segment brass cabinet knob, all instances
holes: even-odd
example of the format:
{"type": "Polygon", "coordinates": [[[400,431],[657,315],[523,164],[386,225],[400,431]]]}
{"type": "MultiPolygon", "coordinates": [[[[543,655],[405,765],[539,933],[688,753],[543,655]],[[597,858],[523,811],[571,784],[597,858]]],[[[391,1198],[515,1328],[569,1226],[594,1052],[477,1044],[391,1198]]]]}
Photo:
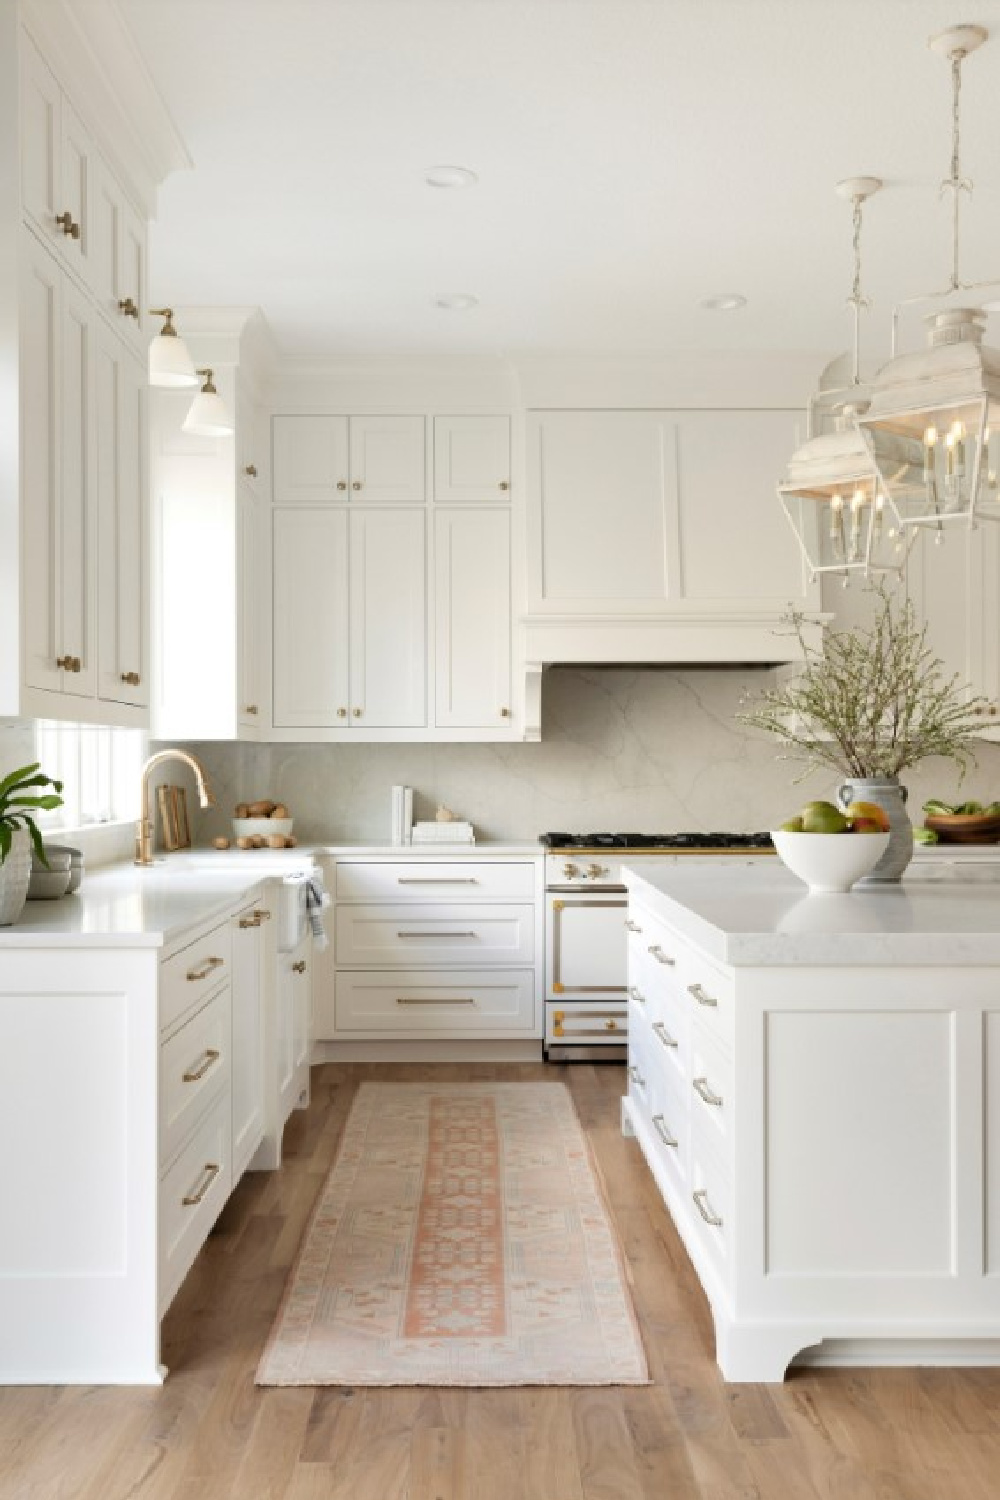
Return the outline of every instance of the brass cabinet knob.
{"type": "Polygon", "coordinates": [[[358,719],[362,717],[362,709],[359,707],[355,707],[352,711],[354,718],[358,719]]]}
{"type": "Polygon", "coordinates": [[[356,491],[360,491],[362,487],[362,482],[358,480],[354,480],[352,483],[352,490],[356,491]]]}
{"type": "Polygon", "coordinates": [[[63,214],[56,216],[56,225],[62,228],[64,235],[79,241],[81,232],[79,224],[75,223],[70,212],[66,210],[63,214]]]}
{"type": "Polygon", "coordinates": [[[129,671],[121,673],[121,681],[128,685],[136,686],[140,685],[141,678],[139,672],[129,671]]]}
{"type": "Polygon", "coordinates": [[[347,719],[347,708],[337,708],[337,719],[347,719]]]}
{"type": "Polygon", "coordinates": [[[257,478],[258,472],[255,464],[251,463],[244,466],[244,473],[249,477],[257,478]]]}
{"type": "Polygon", "coordinates": [[[127,297],[118,301],[118,309],[123,316],[134,318],[138,323],[140,314],[138,307],[131,297],[127,297]]]}
{"type": "Polygon", "coordinates": [[[500,481],[498,486],[501,491],[508,491],[510,487],[509,481],[505,480],[500,481]]]}
{"type": "Polygon", "coordinates": [[[343,480],[339,480],[336,485],[337,490],[342,492],[347,490],[347,482],[343,480]]]}
{"type": "Polygon", "coordinates": [[[507,707],[501,707],[500,712],[500,716],[504,718],[511,718],[511,710],[507,707]]]}
{"type": "Polygon", "coordinates": [[[246,705],[245,711],[248,715],[255,716],[259,713],[259,707],[255,704],[246,705]]]}
{"type": "Polygon", "coordinates": [[[306,961],[302,960],[292,964],[293,971],[299,974],[305,973],[307,966],[306,961]]]}
{"type": "Polygon", "coordinates": [[[82,668],[82,663],[80,658],[71,655],[67,655],[56,659],[56,666],[68,672],[75,673],[79,673],[82,668]]]}

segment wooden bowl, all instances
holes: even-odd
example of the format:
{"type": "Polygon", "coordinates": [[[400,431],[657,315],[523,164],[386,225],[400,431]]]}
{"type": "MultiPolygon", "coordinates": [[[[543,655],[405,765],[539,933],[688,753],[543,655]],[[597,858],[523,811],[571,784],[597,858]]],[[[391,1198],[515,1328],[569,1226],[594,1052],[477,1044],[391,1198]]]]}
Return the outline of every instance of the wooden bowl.
{"type": "Polygon", "coordinates": [[[934,831],[941,842],[973,844],[994,844],[1000,842],[1000,816],[993,813],[974,814],[926,815],[923,826],[934,831]]]}

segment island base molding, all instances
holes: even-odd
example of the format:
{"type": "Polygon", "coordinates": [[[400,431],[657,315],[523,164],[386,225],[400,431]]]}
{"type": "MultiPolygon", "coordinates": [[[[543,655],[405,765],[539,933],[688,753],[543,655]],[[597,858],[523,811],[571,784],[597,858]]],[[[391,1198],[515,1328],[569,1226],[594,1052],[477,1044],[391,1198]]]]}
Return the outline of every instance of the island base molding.
{"type": "Polygon", "coordinates": [[[312,1064],[367,1062],[379,1063],[414,1062],[426,1063],[471,1062],[499,1063],[522,1062],[543,1062],[541,1039],[485,1040],[396,1040],[321,1041],[314,1044],[312,1064]]]}

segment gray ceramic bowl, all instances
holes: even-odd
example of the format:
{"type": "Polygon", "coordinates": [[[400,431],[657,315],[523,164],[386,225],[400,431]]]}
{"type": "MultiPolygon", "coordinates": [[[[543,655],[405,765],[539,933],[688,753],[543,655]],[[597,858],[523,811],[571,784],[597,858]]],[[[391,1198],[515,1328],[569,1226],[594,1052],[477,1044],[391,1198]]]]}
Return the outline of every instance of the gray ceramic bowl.
{"type": "MultiPolygon", "coordinates": [[[[51,868],[55,869],[57,865],[56,856],[70,856],[70,882],[66,893],[74,893],[79,887],[83,878],[84,864],[84,857],[80,850],[71,846],[46,843],[45,847],[51,868]]],[[[45,870],[38,860],[33,858],[33,869],[39,868],[45,870]]],[[[62,868],[61,858],[58,862],[58,868],[62,868]]]]}
{"type": "Polygon", "coordinates": [[[27,899],[31,900],[48,899],[57,899],[67,893],[71,878],[71,871],[67,860],[65,868],[59,869],[54,867],[48,871],[41,865],[33,867],[28,886],[27,899]]]}

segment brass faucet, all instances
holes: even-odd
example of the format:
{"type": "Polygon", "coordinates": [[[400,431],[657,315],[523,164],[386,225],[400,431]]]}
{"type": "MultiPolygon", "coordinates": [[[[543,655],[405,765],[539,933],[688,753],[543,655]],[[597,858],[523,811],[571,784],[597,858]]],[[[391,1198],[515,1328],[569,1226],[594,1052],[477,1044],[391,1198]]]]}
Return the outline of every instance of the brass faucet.
{"type": "Polygon", "coordinates": [[[157,765],[172,759],[180,760],[192,770],[196,779],[200,805],[202,809],[215,804],[215,799],[208,785],[205,772],[198,760],[188,752],[180,749],[164,749],[147,758],[142,772],[140,814],[136,829],[135,864],[141,866],[149,866],[155,863],[153,856],[154,823],[150,802],[150,773],[157,765]]]}

